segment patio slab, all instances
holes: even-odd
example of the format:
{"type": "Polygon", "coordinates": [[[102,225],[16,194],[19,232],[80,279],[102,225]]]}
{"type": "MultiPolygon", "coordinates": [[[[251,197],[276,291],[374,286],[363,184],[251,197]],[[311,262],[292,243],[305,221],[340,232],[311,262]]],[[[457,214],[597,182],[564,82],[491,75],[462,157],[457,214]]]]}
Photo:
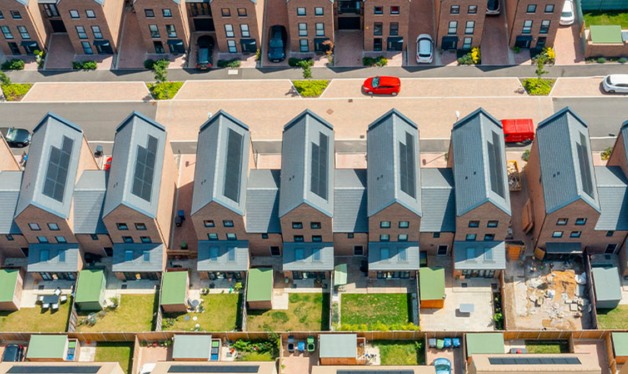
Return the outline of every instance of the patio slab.
{"type": "Polygon", "coordinates": [[[298,99],[299,95],[295,90],[290,80],[270,80],[258,81],[252,84],[248,81],[187,81],[176,96],[175,100],[203,100],[254,99],[279,98],[293,98],[298,99]]]}
{"type": "Polygon", "coordinates": [[[127,8],[124,13],[123,28],[122,26],[123,33],[121,39],[121,44],[119,48],[118,65],[118,69],[144,69],[144,61],[146,58],[146,47],[141,32],[139,22],[137,18],[137,13],[131,11],[131,8],[127,8]]]}
{"type": "Polygon", "coordinates": [[[337,31],[335,35],[335,48],[334,65],[337,67],[362,67],[363,65],[362,60],[364,47],[363,44],[363,31],[354,31],[344,30],[342,31],[337,31]]]}
{"type": "Polygon", "coordinates": [[[560,78],[556,81],[551,94],[552,97],[599,97],[608,95],[602,90],[602,77],[593,77],[591,78],[560,78]]]}
{"type": "Polygon", "coordinates": [[[74,102],[78,101],[83,102],[120,101],[143,101],[150,98],[150,94],[146,86],[143,82],[94,82],[72,83],[45,83],[41,82],[35,84],[24,98],[23,102],[74,102]]]}
{"type": "Polygon", "coordinates": [[[556,53],[556,58],[555,65],[580,65],[585,64],[584,53],[582,48],[578,24],[577,22],[572,25],[567,27],[559,25],[554,43],[554,49],[556,53]]]}
{"type": "Polygon", "coordinates": [[[46,57],[46,64],[45,66],[46,70],[67,69],[72,69],[72,61],[73,61],[75,52],[71,43],[69,37],[66,33],[55,33],[50,36],[49,48],[49,52],[46,57]]]}
{"type": "Polygon", "coordinates": [[[452,364],[453,368],[452,373],[457,374],[463,374],[465,371],[464,353],[462,348],[458,348],[454,349],[452,348],[440,350],[433,348],[427,347],[426,352],[426,365],[432,365],[434,361],[439,358],[445,358],[449,360],[452,364]]]}

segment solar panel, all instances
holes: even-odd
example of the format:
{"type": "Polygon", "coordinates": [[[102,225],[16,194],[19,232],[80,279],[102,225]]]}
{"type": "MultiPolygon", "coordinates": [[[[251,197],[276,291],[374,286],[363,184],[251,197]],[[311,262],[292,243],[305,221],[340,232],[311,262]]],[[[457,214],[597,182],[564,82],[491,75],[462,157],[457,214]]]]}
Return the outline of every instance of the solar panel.
{"type": "Polygon", "coordinates": [[[61,366],[12,366],[6,373],[17,374],[73,374],[77,373],[84,374],[95,374],[100,370],[101,366],[78,366],[65,365],[61,366]]]}
{"type": "Polygon", "coordinates": [[[496,132],[492,132],[492,141],[488,142],[489,171],[490,176],[491,190],[503,198],[505,198],[505,192],[503,168],[504,168],[502,153],[502,140],[496,132]]]}
{"type": "Polygon", "coordinates": [[[530,357],[520,356],[518,357],[489,357],[488,360],[491,365],[577,365],[582,364],[578,357],[530,357]]]}
{"type": "Polygon", "coordinates": [[[134,178],[132,189],[132,193],[140,198],[149,202],[151,199],[152,187],[158,140],[155,137],[148,135],[147,147],[143,147],[138,144],[134,178]]]}
{"type": "Polygon", "coordinates": [[[168,370],[169,373],[243,373],[259,373],[259,366],[255,365],[230,366],[224,365],[217,366],[201,365],[172,365],[168,370]]]}
{"type": "Polygon", "coordinates": [[[591,167],[588,156],[589,154],[586,138],[584,134],[580,133],[580,141],[577,145],[577,150],[579,162],[580,171],[582,180],[582,185],[584,192],[593,198],[593,177],[591,171],[591,167]]]}
{"type": "Polygon", "coordinates": [[[312,142],[311,177],[311,191],[322,198],[326,200],[328,195],[327,186],[328,153],[328,137],[320,132],[319,144],[312,142]]]}
{"type": "Polygon", "coordinates": [[[225,179],[223,189],[223,195],[239,204],[242,161],[243,137],[242,135],[231,129],[228,130],[227,151],[227,157],[225,175],[225,179]]]}
{"type": "Polygon", "coordinates": [[[370,370],[366,369],[359,369],[357,370],[338,370],[337,369],[336,374],[372,374],[370,373],[379,374],[414,374],[414,370],[388,370],[374,369],[370,370]]]}
{"type": "Polygon", "coordinates": [[[400,173],[400,186],[401,190],[413,198],[416,198],[415,169],[415,161],[414,138],[411,134],[406,132],[405,144],[399,141],[400,173]]]}
{"type": "Polygon", "coordinates": [[[61,148],[51,146],[50,157],[43,189],[43,194],[60,202],[63,202],[64,192],[67,180],[68,170],[72,152],[73,140],[64,136],[62,142],[61,148]]]}

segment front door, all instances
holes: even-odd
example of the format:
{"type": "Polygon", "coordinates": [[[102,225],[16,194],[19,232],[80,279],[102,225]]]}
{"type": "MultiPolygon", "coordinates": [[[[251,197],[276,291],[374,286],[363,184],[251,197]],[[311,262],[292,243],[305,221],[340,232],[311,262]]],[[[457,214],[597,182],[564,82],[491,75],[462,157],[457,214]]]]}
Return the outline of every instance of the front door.
{"type": "Polygon", "coordinates": [[[452,50],[457,49],[457,47],[458,37],[443,37],[442,40],[441,44],[441,48],[444,50],[452,50]]]}
{"type": "Polygon", "coordinates": [[[539,49],[539,50],[544,48],[546,44],[546,37],[539,37],[536,46],[536,48],[539,49]]]}
{"type": "Polygon", "coordinates": [[[104,41],[104,42],[98,44],[96,47],[98,54],[113,54],[113,51],[111,46],[109,42],[108,41],[104,41]]]}
{"type": "Polygon", "coordinates": [[[153,44],[155,49],[155,53],[160,54],[166,53],[165,52],[164,47],[162,42],[160,41],[153,41],[153,44]]]}
{"type": "Polygon", "coordinates": [[[63,33],[67,32],[66,28],[63,21],[61,20],[50,20],[51,28],[52,26],[53,33],[63,33]]]}
{"type": "Polygon", "coordinates": [[[341,30],[360,30],[361,28],[361,18],[359,17],[339,17],[338,20],[338,29],[341,30]]]}
{"type": "Polygon", "coordinates": [[[16,44],[18,43],[10,42],[8,43],[11,50],[11,53],[14,55],[21,55],[21,53],[18,45],[16,44]]]}
{"type": "Polygon", "coordinates": [[[28,43],[23,43],[23,46],[25,50],[27,55],[34,55],[35,53],[35,51],[40,50],[40,49],[37,42],[30,42],[28,43]]]}
{"type": "Polygon", "coordinates": [[[520,35],[516,37],[516,39],[515,46],[521,48],[530,48],[530,47],[532,40],[532,36],[530,35],[520,35]]]}

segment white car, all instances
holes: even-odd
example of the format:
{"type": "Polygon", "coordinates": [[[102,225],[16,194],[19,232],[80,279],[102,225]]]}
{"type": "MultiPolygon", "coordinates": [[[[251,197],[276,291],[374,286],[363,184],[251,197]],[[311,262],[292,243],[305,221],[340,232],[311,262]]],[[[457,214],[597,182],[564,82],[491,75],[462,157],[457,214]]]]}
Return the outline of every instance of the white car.
{"type": "Polygon", "coordinates": [[[417,63],[433,63],[433,40],[431,36],[427,34],[420,34],[416,41],[416,59],[417,63]]]}
{"type": "Polygon", "coordinates": [[[575,17],[573,0],[565,0],[561,16],[559,23],[560,25],[567,26],[572,25],[575,21],[575,17]]]}
{"type": "Polygon", "coordinates": [[[156,365],[155,363],[147,363],[142,366],[140,370],[140,374],[151,374],[151,373],[154,369],[156,365]]]}
{"type": "Polygon", "coordinates": [[[628,74],[613,74],[605,77],[603,81],[603,87],[606,92],[611,93],[628,93],[628,74]]]}

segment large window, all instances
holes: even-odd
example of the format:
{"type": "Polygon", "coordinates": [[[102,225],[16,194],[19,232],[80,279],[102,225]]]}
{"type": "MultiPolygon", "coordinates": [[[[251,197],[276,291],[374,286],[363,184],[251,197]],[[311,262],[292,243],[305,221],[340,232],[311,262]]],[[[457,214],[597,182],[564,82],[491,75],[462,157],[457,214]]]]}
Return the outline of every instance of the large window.
{"type": "Polygon", "coordinates": [[[309,52],[309,47],[308,40],[306,39],[301,39],[300,42],[300,51],[303,52],[309,52]]]}
{"type": "Polygon", "coordinates": [[[87,39],[88,37],[84,27],[82,26],[76,26],[76,28],[79,39],[87,39]]]}
{"type": "Polygon", "coordinates": [[[466,22],[465,33],[467,35],[472,35],[474,32],[475,25],[475,21],[468,21],[466,22]]]}
{"type": "Polygon", "coordinates": [[[551,21],[549,20],[543,20],[540,27],[540,34],[546,34],[549,32],[551,21]]]}
{"type": "Polygon", "coordinates": [[[235,37],[233,27],[231,24],[226,24],[224,25],[226,36],[226,37],[230,38],[234,38],[235,37]]]}
{"type": "Polygon", "coordinates": [[[324,36],[325,34],[324,23],[316,23],[316,36],[324,36]]]}
{"type": "Polygon", "coordinates": [[[19,32],[22,39],[30,39],[30,36],[26,27],[24,26],[17,26],[19,32]]]}
{"type": "Polygon", "coordinates": [[[390,31],[389,35],[392,36],[397,36],[399,33],[399,23],[397,22],[391,22],[390,25],[390,31]]]}
{"type": "Polygon", "coordinates": [[[79,14],[78,10],[69,10],[70,17],[74,19],[76,19],[80,18],[80,14],[79,14]]]}
{"type": "Polygon", "coordinates": [[[241,36],[244,37],[250,37],[249,25],[247,24],[241,24],[240,26],[241,36]]]}
{"type": "Polygon", "coordinates": [[[153,24],[149,25],[149,28],[151,35],[152,38],[160,38],[160,35],[159,30],[157,25],[153,24]]]}
{"type": "Polygon", "coordinates": [[[448,34],[451,35],[455,35],[457,32],[457,21],[450,21],[449,23],[448,30],[448,34]]]}
{"type": "Polygon", "coordinates": [[[307,37],[308,35],[307,28],[307,24],[305,23],[299,23],[298,26],[299,32],[299,36],[302,37],[307,37]]]}
{"type": "Polygon", "coordinates": [[[84,53],[89,55],[93,54],[93,50],[89,42],[85,41],[83,41],[81,42],[84,52],[84,53]]]}
{"type": "Polygon", "coordinates": [[[227,41],[229,53],[237,53],[237,51],[236,42],[233,40],[229,40],[227,41]]]}
{"type": "Polygon", "coordinates": [[[298,7],[297,10],[297,15],[300,16],[306,16],[306,8],[304,7],[298,7]]]}
{"type": "Polygon", "coordinates": [[[176,30],[174,25],[166,25],[166,29],[168,36],[168,38],[176,38],[177,36],[176,30]]]}
{"type": "Polygon", "coordinates": [[[42,4],[46,14],[48,18],[54,17],[58,17],[60,16],[57,6],[54,4],[42,4]]]}
{"type": "Polygon", "coordinates": [[[318,16],[323,16],[324,14],[324,8],[322,7],[315,7],[315,15],[318,16]]]}
{"type": "Polygon", "coordinates": [[[1,29],[3,34],[5,38],[10,40],[15,38],[14,37],[11,32],[9,27],[7,26],[1,26],[1,29]]]}
{"type": "Polygon", "coordinates": [[[525,20],[524,23],[522,30],[522,34],[530,34],[532,29],[533,21],[531,20],[525,20]]]}
{"type": "Polygon", "coordinates": [[[103,39],[103,35],[101,31],[99,26],[91,26],[93,33],[95,39],[103,39]]]}
{"type": "Polygon", "coordinates": [[[469,37],[465,37],[463,40],[463,44],[462,49],[467,50],[471,49],[472,43],[472,39],[474,38],[469,37]]]}
{"type": "Polygon", "coordinates": [[[379,22],[376,22],[375,21],[373,31],[374,29],[374,35],[377,36],[382,36],[383,34],[383,23],[379,22]]]}

